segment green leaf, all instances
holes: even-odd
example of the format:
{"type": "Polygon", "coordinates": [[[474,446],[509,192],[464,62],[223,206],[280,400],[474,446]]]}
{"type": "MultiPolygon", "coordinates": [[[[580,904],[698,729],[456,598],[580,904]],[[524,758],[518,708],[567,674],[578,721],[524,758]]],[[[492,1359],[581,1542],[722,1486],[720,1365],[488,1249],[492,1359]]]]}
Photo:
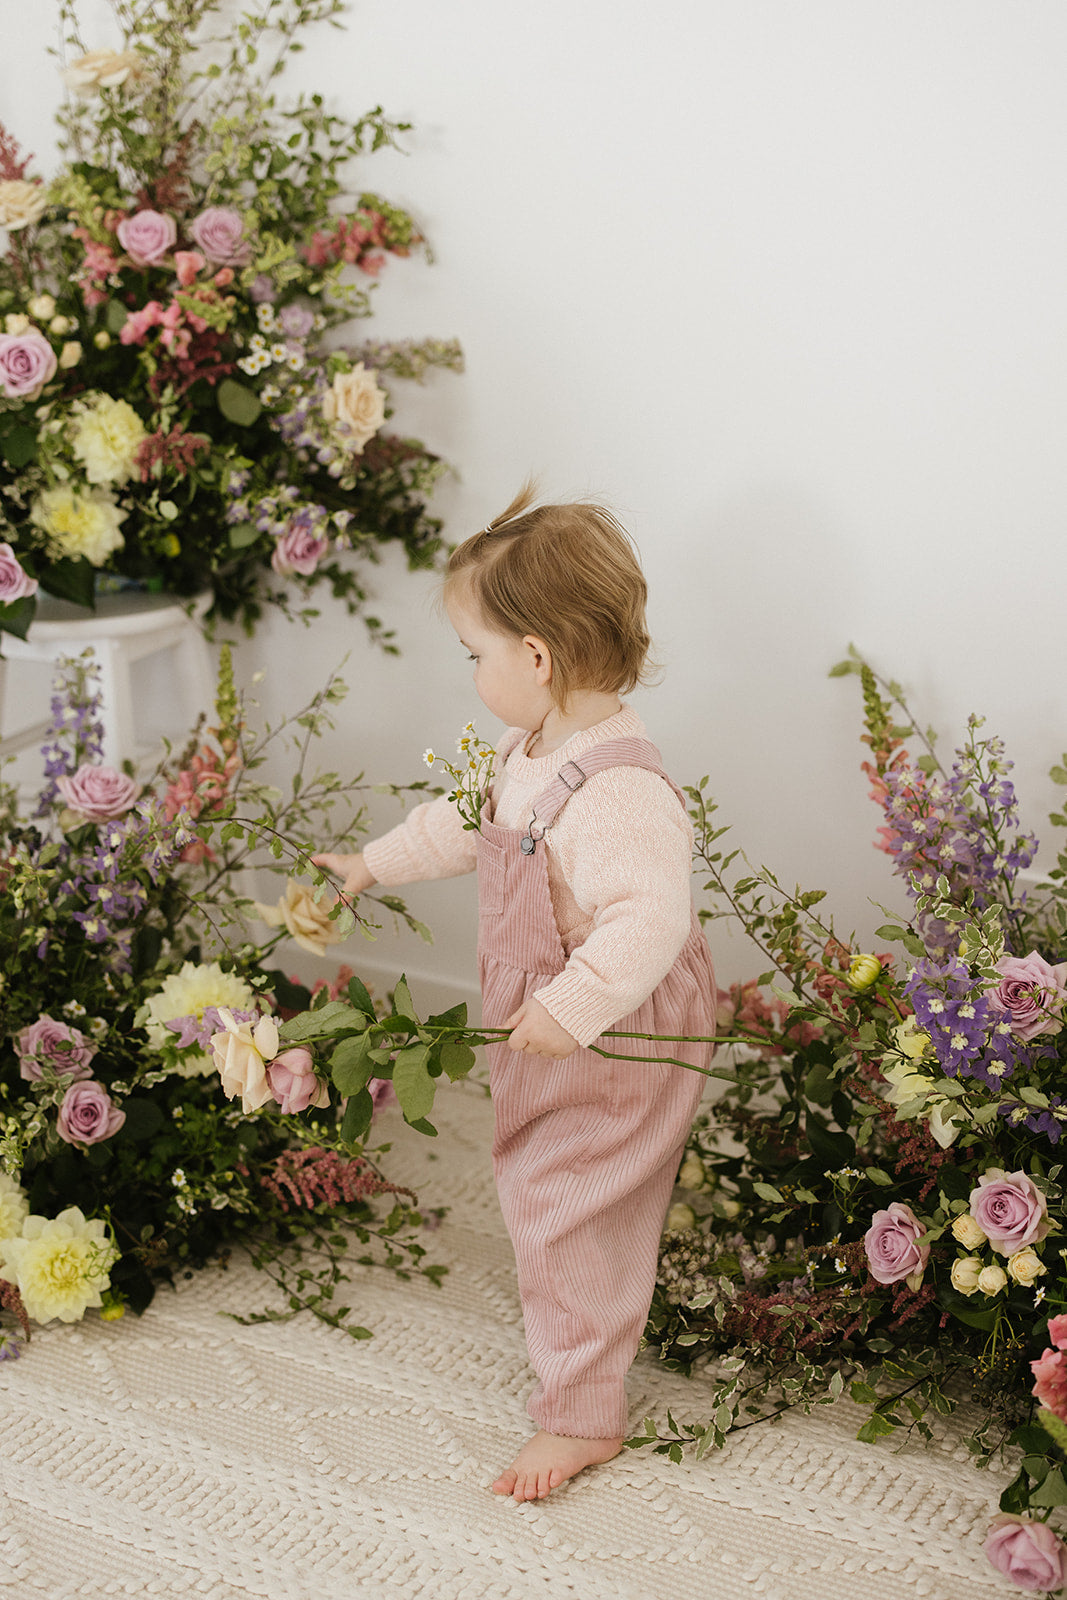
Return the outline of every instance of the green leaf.
{"type": "Polygon", "coordinates": [[[466,1076],[475,1063],[476,1057],[474,1050],[461,1040],[452,1040],[446,1042],[440,1049],[440,1062],[444,1071],[453,1082],[466,1076]]]}
{"type": "Polygon", "coordinates": [[[465,1002],[461,1002],[442,1013],[433,1015],[427,1018],[427,1026],[432,1026],[445,1028],[452,1027],[464,1028],[467,1023],[467,1006],[465,1002]]]}
{"type": "Polygon", "coordinates": [[[248,427],[255,423],[262,411],[262,405],[255,392],[231,378],[225,378],[219,386],[217,400],[218,408],[226,419],[242,427],[248,427]]]}
{"type": "Polygon", "coordinates": [[[243,549],[254,543],[259,536],[259,530],[253,522],[245,521],[232,526],[229,531],[229,543],[232,549],[243,549]]]}
{"type": "Polygon", "coordinates": [[[295,983],[280,969],[271,969],[264,974],[270,980],[271,990],[278,1005],[286,1010],[303,1011],[310,1007],[311,993],[305,986],[295,983]]]}
{"type": "Polygon", "coordinates": [[[1036,1412],[1035,1423],[1062,1449],[1067,1451],[1067,1424],[1053,1413],[1042,1407],[1036,1412]]]}
{"type": "Polygon", "coordinates": [[[848,1134],[832,1132],[810,1111],[805,1118],[805,1132],[815,1160],[823,1171],[834,1171],[853,1164],[856,1151],[855,1142],[848,1134]]]}
{"type": "Polygon", "coordinates": [[[37,607],[36,597],[32,596],[25,596],[20,599],[0,605],[0,633],[5,632],[25,641],[30,626],[33,622],[37,607]]]}
{"type": "Polygon", "coordinates": [[[95,609],[95,570],[86,559],[62,559],[51,564],[40,579],[41,587],[54,596],[91,609],[95,609]]]}
{"type": "Polygon", "coordinates": [[[1012,1514],[1017,1514],[1025,1510],[1029,1500],[1029,1477],[1021,1467],[1019,1472],[1014,1480],[1009,1484],[1000,1497],[999,1505],[1000,1511],[1012,1514]]]}
{"type": "Polygon", "coordinates": [[[876,1412],[871,1415],[858,1431],[856,1436],[859,1441],[869,1443],[875,1443],[879,1438],[891,1436],[895,1430],[894,1425],[881,1414],[876,1412]]]}
{"type": "Polygon", "coordinates": [[[342,1140],[348,1143],[355,1143],[365,1135],[371,1125],[374,1109],[374,1103],[368,1090],[364,1089],[348,1100],[341,1125],[340,1134],[342,1140]]]}
{"type": "Polygon", "coordinates": [[[398,1017],[414,1021],[416,1020],[414,1006],[406,980],[406,976],[402,975],[396,985],[393,998],[394,1012],[398,1017]]]}
{"type": "Polygon", "coordinates": [[[366,987],[358,977],[354,976],[349,981],[347,992],[352,1005],[370,1019],[375,1018],[375,1010],[373,1001],[366,987]]]}
{"type": "Polygon", "coordinates": [[[437,1137],[437,1128],[425,1118],[419,1118],[409,1124],[414,1130],[430,1137],[437,1137]]]}
{"type": "Polygon", "coordinates": [[[1054,765],[1050,770],[1049,775],[1053,782],[1061,786],[1067,785],[1067,769],[1059,765],[1054,765]]]}
{"type": "Polygon", "coordinates": [[[366,1087],[374,1072],[375,1065],[369,1056],[370,1040],[369,1031],[360,1036],[344,1038],[331,1055],[331,1071],[332,1081],[340,1094],[347,1097],[354,1096],[366,1087]]]}
{"type": "Polygon", "coordinates": [[[116,336],[120,334],[128,318],[128,308],[116,299],[112,298],[108,301],[105,314],[105,324],[108,332],[116,336]]]}
{"type": "Polygon", "coordinates": [[[367,1022],[365,1015],[355,1010],[344,1001],[336,1000],[284,1022],[279,1029],[279,1036],[287,1042],[302,1042],[309,1039],[346,1030],[361,1034],[366,1030],[367,1022]]]}
{"type": "Polygon", "coordinates": [[[763,1199],[773,1203],[783,1203],[784,1197],[780,1191],[768,1183],[756,1181],[753,1186],[758,1196],[763,1199]]]}
{"type": "Polygon", "coordinates": [[[121,1109],[125,1112],[126,1119],[120,1132],[124,1138],[139,1142],[150,1139],[164,1127],[165,1119],[162,1110],[156,1102],[147,1098],[132,1096],[123,1100],[121,1109]]]}
{"type": "Polygon", "coordinates": [[[34,460],[37,453],[37,434],[29,427],[19,424],[6,433],[0,441],[4,458],[14,469],[20,469],[34,460]]]}
{"type": "Polygon", "coordinates": [[[1049,1472],[1041,1484],[1029,1493],[1029,1505],[1043,1508],[1067,1505],[1067,1485],[1062,1470],[1058,1468],[1049,1472]]]}
{"type": "Polygon", "coordinates": [[[413,1123],[425,1117],[433,1107],[435,1095],[435,1084],[426,1067],[430,1053],[428,1045],[413,1044],[397,1052],[394,1061],[392,1082],[406,1122],[413,1123]]]}
{"type": "Polygon", "coordinates": [[[855,1403],[866,1404],[874,1404],[878,1398],[876,1390],[868,1384],[857,1379],[850,1384],[850,1396],[855,1403]]]}

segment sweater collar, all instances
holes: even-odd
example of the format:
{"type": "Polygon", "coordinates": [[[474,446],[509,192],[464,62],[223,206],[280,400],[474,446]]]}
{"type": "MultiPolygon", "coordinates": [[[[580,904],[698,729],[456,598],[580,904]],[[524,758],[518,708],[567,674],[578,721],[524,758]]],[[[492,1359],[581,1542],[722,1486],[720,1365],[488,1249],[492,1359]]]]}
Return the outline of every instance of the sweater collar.
{"type": "Polygon", "coordinates": [[[645,737],[645,727],[634,708],[624,704],[618,712],[587,729],[580,730],[561,746],[546,755],[530,759],[525,753],[525,748],[533,737],[532,733],[525,733],[507,762],[507,772],[517,779],[550,781],[566,762],[578,760],[580,755],[600,744],[618,739],[645,737]]]}

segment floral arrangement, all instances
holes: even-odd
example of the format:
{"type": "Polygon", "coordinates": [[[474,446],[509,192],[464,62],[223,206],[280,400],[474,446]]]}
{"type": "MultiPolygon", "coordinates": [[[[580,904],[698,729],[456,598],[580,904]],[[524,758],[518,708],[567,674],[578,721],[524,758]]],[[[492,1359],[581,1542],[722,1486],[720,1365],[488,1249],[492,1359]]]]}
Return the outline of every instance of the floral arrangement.
{"type": "MultiPolygon", "coordinates": [[[[1067,1043],[1067,852],[1034,889],[1020,875],[1034,859],[1037,840],[1022,829],[1003,745],[972,716],[963,745],[946,768],[909,711],[901,691],[854,654],[834,671],[859,674],[864,694],[868,782],[884,816],[877,839],[911,896],[911,916],[890,918],[875,935],[891,950],[858,951],[821,914],[822,892],[789,891],[767,868],[752,871],[737,850],[725,851],[705,782],[689,791],[697,834],[697,866],[717,904],[706,916],[735,915],[767,954],[768,971],[719,1000],[721,1098],[697,1119],[679,1175],[681,1194],[670,1212],[648,1336],[670,1367],[717,1372],[704,1422],[660,1427],[650,1418],[637,1439],[674,1458],[723,1446],[734,1428],[848,1395],[869,1410],[858,1437],[871,1442],[905,1431],[930,1438],[930,1417],[947,1415],[967,1396],[981,1408],[966,1444],[980,1466],[1007,1448],[1018,1465],[984,1545],[992,1564],[1023,1588],[1056,1591],[1067,1585],[1067,1547],[1050,1522],[1067,1502],[1067,1247],[1061,1143],[1067,1112],[1062,1089],[1067,1043]]],[[[1067,757],[1051,777],[1067,785],[1067,757]]]]}
{"type": "MultiPolygon", "coordinates": [[[[286,1291],[291,1312],[307,1306],[356,1336],[366,1336],[333,1297],[345,1275],[343,1227],[400,1271],[419,1264],[424,1253],[414,1195],[384,1178],[366,1144],[338,1126],[344,1110],[323,1093],[304,1050],[280,1048],[284,1019],[313,1005],[330,1010],[352,975],[310,990],[270,963],[282,937],[324,954],[356,925],[352,909],[327,894],[308,857],[325,839],[345,848],[364,827],[360,785],[308,770],[309,746],[331,721],[345,686],[335,677],[291,719],[255,734],[224,649],[214,728],[199,728],[146,785],[100,762],[99,700],[90,656],[61,665],[53,703],[54,728],[44,747],[45,782],[32,816],[21,816],[13,789],[0,791],[0,930],[5,956],[0,1005],[0,1354],[16,1354],[32,1323],[79,1320],[91,1307],[108,1319],[148,1305],[156,1285],[244,1243],[286,1291]],[[280,908],[260,907],[278,927],[256,943],[246,930],[258,907],[241,889],[251,869],[291,873],[280,908]],[[278,751],[291,769],[288,792],[266,781],[261,768],[278,751]],[[255,1050],[263,1069],[253,1088],[241,1068],[255,1050]],[[391,1198],[385,1216],[373,1210],[378,1195],[391,1198]]],[[[379,905],[404,917],[402,902],[385,895],[379,905]]],[[[386,1091],[379,1082],[367,1091],[374,1110],[386,1091]]]]}
{"type": "MultiPolygon", "coordinates": [[[[287,606],[287,583],[304,592],[323,582],[355,612],[366,598],[354,555],[373,561],[383,541],[399,541],[412,567],[431,565],[443,545],[426,500],[445,465],[419,442],[388,431],[392,378],[422,380],[429,367],[462,368],[455,342],[337,344],[332,330],[372,312],[369,288],[390,257],[407,257],[425,244],[411,216],[370,191],[345,198],[342,178],[352,159],[394,143],[404,127],[375,109],[352,125],[328,113],[318,95],[280,107],[272,86],[307,26],[338,20],[344,0],[276,0],[224,27],[223,0],[136,0],[114,6],[124,47],[91,51],[78,31],[75,0],[58,0],[64,43],[61,64],[70,99],[59,117],[66,164],[49,183],[36,176],[10,133],[0,126],[0,310],[0,629],[25,636],[39,589],[88,607],[101,581],[137,582],[183,596],[211,590],[214,614],[253,625],[265,598],[287,606]]],[[[373,635],[386,639],[376,618],[364,617],[373,635]]]]}

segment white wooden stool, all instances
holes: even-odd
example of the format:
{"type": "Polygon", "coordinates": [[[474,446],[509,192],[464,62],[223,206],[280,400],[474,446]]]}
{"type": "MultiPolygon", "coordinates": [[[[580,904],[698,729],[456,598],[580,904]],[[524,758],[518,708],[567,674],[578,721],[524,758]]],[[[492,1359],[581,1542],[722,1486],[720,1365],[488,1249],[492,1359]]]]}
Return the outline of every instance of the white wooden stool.
{"type": "MultiPolygon", "coordinates": [[[[136,667],[145,658],[164,651],[173,652],[171,699],[182,698],[187,714],[184,729],[191,730],[201,712],[212,710],[215,692],[215,674],[200,624],[213,596],[205,593],[183,602],[170,595],[126,591],[97,598],[95,613],[43,594],[26,640],[4,634],[1,649],[7,659],[52,665],[65,656],[75,657],[91,647],[100,670],[101,720],[103,731],[102,763],[116,768],[129,759],[135,766],[158,757],[159,745],[138,745],[135,723],[137,691],[136,667]]],[[[17,730],[0,738],[0,757],[14,755],[41,741],[50,724],[44,721],[18,727],[18,707],[9,707],[7,676],[0,664],[0,734],[5,731],[14,717],[17,730]]]]}

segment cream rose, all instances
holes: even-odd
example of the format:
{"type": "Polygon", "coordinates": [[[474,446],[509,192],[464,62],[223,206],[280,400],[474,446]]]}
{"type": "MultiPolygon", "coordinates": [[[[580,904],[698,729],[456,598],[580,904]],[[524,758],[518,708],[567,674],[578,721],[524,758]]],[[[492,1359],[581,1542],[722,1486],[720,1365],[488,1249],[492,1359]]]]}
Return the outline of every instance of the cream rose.
{"type": "Polygon", "coordinates": [[[1037,1254],[1031,1247],[1026,1247],[1008,1258],[1006,1269],[1009,1277],[1019,1284],[1025,1287],[1031,1286],[1039,1276],[1043,1275],[1048,1271],[1037,1254]]]}
{"type": "Polygon", "coordinates": [[[0,225],[14,231],[30,225],[40,220],[48,205],[46,192],[43,185],[19,179],[0,180],[0,225]]]}
{"type": "Polygon", "coordinates": [[[323,399],[321,408],[324,419],[335,426],[342,435],[345,447],[358,455],[381,427],[385,418],[385,393],[378,385],[375,375],[359,363],[350,372],[337,374],[323,399]]]}
{"type": "Polygon", "coordinates": [[[969,1297],[978,1291],[980,1277],[983,1270],[981,1259],[975,1256],[969,1256],[965,1258],[958,1258],[953,1262],[950,1275],[951,1285],[960,1293],[969,1297]]]}
{"type": "Polygon", "coordinates": [[[266,1065],[278,1054],[279,1040],[277,1025],[271,1016],[263,1016],[254,1026],[248,1022],[238,1023],[228,1008],[218,1007],[218,1014],[224,1024],[224,1030],[211,1035],[211,1044],[223,1091],[231,1099],[241,1096],[243,1112],[253,1111],[274,1098],[266,1073],[266,1065]]]}
{"type": "Polygon", "coordinates": [[[1005,1271],[998,1265],[993,1264],[983,1268],[978,1275],[977,1286],[980,1291],[989,1296],[997,1295],[1005,1288],[1008,1282],[1008,1277],[1005,1271]]]}
{"type": "Polygon", "coordinates": [[[31,508],[31,520],[48,535],[51,555],[76,557],[83,556],[95,567],[103,566],[112,552],[125,543],[119,526],[129,513],[117,506],[108,491],[98,490],[83,496],[64,484],[41,492],[31,508]]]}
{"type": "Polygon", "coordinates": [[[271,927],[285,927],[289,934],[300,947],[315,955],[325,955],[327,947],[341,942],[346,936],[337,920],[331,920],[329,913],[334,902],[325,894],[318,902],[314,897],[317,891],[290,878],[284,895],[274,907],[255,902],[255,913],[271,927]]]}
{"type": "Polygon", "coordinates": [[[138,53],[132,50],[118,51],[109,47],[87,53],[78,58],[65,69],[62,75],[67,85],[83,96],[93,95],[103,89],[117,87],[128,81],[135,81],[144,75],[144,64],[138,53]]]}
{"type": "Polygon", "coordinates": [[[694,1228],[696,1221],[695,1211],[689,1206],[681,1202],[677,1202],[669,1208],[665,1221],[665,1227],[667,1231],[674,1232],[688,1231],[694,1228]]]}
{"type": "Polygon", "coordinates": [[[963,1213],[954,1220],[951,1227],[951,1231],[954,1237],[965,1249],[972,1250],[979,1248],[987,1242],[987,1235],[970,1213],[963,1213]]]}

